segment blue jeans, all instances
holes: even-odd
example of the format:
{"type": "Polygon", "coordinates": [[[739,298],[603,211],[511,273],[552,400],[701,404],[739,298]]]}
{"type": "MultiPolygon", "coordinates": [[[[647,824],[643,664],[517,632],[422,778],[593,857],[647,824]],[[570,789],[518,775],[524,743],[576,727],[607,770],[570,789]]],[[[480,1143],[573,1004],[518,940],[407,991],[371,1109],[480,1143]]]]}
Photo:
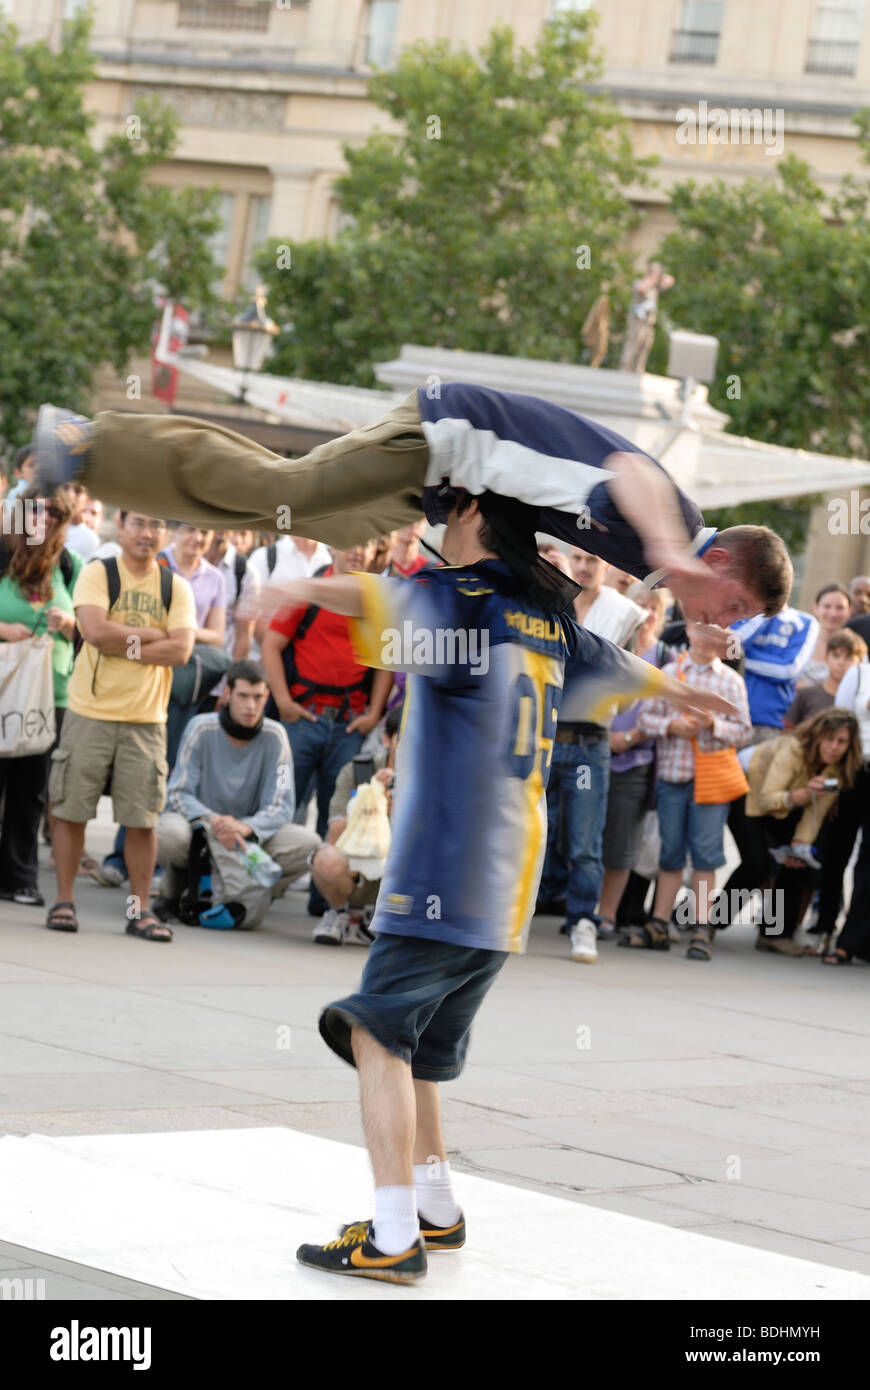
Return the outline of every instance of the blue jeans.
{"type": "Polygon", "coordinates": [[[573,744],[554,742],[547,794],[548,829],[546,858],[540,889],[541,898],[566,898],[566,921],[571,926],[584,916],[596,921],[595,911],[600,894],[603,872],[602,846],[607,804],[610,758],[609,737],[598,740],[590,739],[573,744]]]}
{"type": "MultiPolygon", "coordinates": [[[[294,760],[295,790],[297,805],[313,788],[317,797],[317,834],[323,839],[326,835],[329,805],[338,774],[342,768],[360,751],[365,735],[358,731],[348,734],[346,721],[334,721],[318,716],[314,722],[301,718],[295,723],[284,723],[294,760]]],[[[312,884],[309,900],[309,911],[325,913],[327,905],[312,884]]]]}
{"type": "MultiPolygon", "coordinates": [[[[698,804],[693,801],[694,780],[682,783],[671,783],[659,779],[657,783],[657,807],[661,839],[660,868],[665,871],[681,870],[684,866],[688,850],[693,869],[712,871],[725,864],[723,840],[730,804],[698,804]]],[[[763,834],[762,826],[757,823],[757,834],[763,834]]]]}

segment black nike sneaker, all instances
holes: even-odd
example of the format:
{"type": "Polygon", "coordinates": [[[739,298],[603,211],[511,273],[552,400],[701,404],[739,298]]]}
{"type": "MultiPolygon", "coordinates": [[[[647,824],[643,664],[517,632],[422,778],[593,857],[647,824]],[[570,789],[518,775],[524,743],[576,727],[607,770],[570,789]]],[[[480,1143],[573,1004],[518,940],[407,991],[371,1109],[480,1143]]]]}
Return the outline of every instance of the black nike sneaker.
{"type": "Polygon", "coordinates": [[[386,1255],[376,1247],[371,1238],[373,1224],[369,1221],[345,1225],[339,1238],[323,1246],[301,1245],[297,1251],[297,1260],[304,1265],[327,1272],[371,1278],[392,1283],[411,1284],[426,1274],[428,1265],[425,1247],[421,1237],[407,1250],[397,1255],[386,1255]]]}
{"type": "MultiPolygon", "coordinates": [[[[426,1251],[455,1250],[462,1248],[466,1241],[466,1225],[464,1215],[461,1211],[457,1222],[447,1227],[440,1227],[428,1221],[418,1212],[418,1218],[420,1226],[420,1234],[425,1246],[426,1251]]],[[[341,1228],[339,1234],[341,1238],[355,1226],[368,1225],[372,1223],[352,1223],[341,1228]]]]}

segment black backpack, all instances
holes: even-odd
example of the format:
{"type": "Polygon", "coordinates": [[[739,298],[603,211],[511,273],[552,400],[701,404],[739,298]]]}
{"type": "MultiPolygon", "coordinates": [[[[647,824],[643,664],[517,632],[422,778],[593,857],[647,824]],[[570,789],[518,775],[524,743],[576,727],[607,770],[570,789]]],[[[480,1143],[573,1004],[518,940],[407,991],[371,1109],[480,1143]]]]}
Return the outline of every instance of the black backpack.
{"type": "MultiPolygon", "coordinates": [[[[297,669],[295,654],[296,643],[304,639],[321,610],[319,605],[311,604],[306,609],[292,637],[283,650],[282,657],[288,693],[295,684],[304,686],[299,698],[305,700],[316,694],[343,695],[347,706],[349,695],[359,690],[369,693],[373,680],[373,671],[369,669],[361,680],[349,686],[342,686],[313,682],[300,675],[297,669]]],[[[271,694],[266,711],[266,716],[281,719],[274,698],[271,694]]],[[[313,578],[321,577],[331,565],[327,563],[314,573],[313,578]]]]}
{"type": "MultiPolygon", "coordinates": [[[[104,566],[106,573],[109,604],[108,612],[111,613],[120,596],[121,585],[119,568],[116,557],[100,557],[100,562],[104,566]]],[[[173,585],[173,572],[166,564],[159,564],[161,599],[164,608],[168,615],[171,606],[173,585]]]]}

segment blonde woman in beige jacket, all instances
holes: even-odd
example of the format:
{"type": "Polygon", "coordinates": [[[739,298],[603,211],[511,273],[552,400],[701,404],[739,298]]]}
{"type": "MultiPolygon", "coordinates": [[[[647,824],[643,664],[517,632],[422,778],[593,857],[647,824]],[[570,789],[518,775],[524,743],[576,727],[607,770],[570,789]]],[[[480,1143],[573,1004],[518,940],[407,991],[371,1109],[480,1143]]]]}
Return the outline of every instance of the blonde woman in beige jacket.
{"type": "Polygon", "coordinates": [[[775,920],[762,926],[756,944],[757,949],[795,956],[806,953],[793,939],[802,916],[801,906],[807,889],[814,887],[815,871],[802,856],[817,842],[823,823],[835,805],[839,790],[852,785],[862,757],[856,717],[846,710],[835,708],[822,711],[788,734],[745,750],[749,762],[744,764],[750,786],[745,802],[745,818],[732,827],[743,859],[725,886],[726,901],[732,892],[763,887],[775,875],[775,920]],[[797,853],[775,869],[770,849],[792,845],[797,853]]]}

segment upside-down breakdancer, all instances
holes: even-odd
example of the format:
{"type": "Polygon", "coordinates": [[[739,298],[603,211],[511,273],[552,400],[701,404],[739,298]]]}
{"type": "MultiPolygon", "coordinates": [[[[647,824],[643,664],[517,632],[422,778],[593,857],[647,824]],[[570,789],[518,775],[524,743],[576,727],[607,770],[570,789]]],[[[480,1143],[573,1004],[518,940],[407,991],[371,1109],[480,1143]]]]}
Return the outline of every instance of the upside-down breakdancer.
{"type": "Polygon", "coordinates": [[[438,1083],[460,1075],[473,1018],[508,955],[524,950],[546,843],[546,788],[557,717],[594,720],[612,698],[662,694],[681,710],[729,713],[726,700],[681,683],[583,630],[565,615],[577,587],[536,554],[536,530],[569,537],[623,569],[654,579],[661,569],[689,617],[726,623],[745,613],[778,611],[791,587],[791,568],[781,540],[764,528],[737,528],[715,539],[660,466],[625,441],[559,406],[473,387],[444,387],[437,401],[409,399],[380,426],[354,432],[291,464],[222,429],[175,417],[99,416],[95,424],[43,408],[36,443],[45,486],[80,475],[97,496],[159,515],[230,527],[274,518],[273,506],[290,505],[295,531],[342,546],[419,517],[420,497],[431,522],[446,522],[443,550],[447,565],[405,581],[358,574],[293,582],[282,600],[348,614],[361,660],[409,674],[396,777],[393,838],[372,926],[375,936],[357,992],[324,1008],[319,1030],[330,1047],[359,1071],[363,1121],[376,1184],[374,1220],[352,1222],[324,1246],[303,1245],[297,1259],[320,1270],[409,1284],[426,1273],[427,1250],[457,1250],[465,1241],[465,1218],[453,1196],[440,1116],[438,1083]]]}

